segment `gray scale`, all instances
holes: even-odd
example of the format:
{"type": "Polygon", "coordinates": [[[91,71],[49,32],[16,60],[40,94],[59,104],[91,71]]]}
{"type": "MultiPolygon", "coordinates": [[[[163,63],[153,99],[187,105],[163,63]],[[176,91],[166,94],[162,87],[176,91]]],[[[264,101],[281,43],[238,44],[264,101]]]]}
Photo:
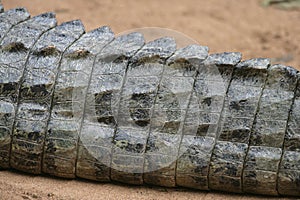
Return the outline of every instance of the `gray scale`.
{"type": "Polygon", "coordinates": [[[13,9],[3,12],[3,7],[1,7],[2,9],[1,8],[2,13],[0,13],[0,42],[6,36],[8,32],[13,26],[30,18],[30,14],[28,13],[26,9],[22,8],[17,8],[13,9]]]}
{"type": "Polygon", "coordinates": [[[300,73],[298,73],[298,82],[297,87],[295,92],[295,96],[291,112],[289,117],[287,129],[287,132],[285,136],[284,146],[284,150],[291,151],[295,151],[300,152],[300,113],[298,112],[300,109],[300,80],[299,82],[300,77],[300,73]]]}
{"type": "Polygon", "coordinates": [[[283,144],[287,123],[289,115],[289,111],[294,100],[295,88],[297,83],[296,70],[285,66],[279,65],[273,65],[269,72],[268,79],[260,103],[258,113],[257,112],[256,124],[251,142],[252,145],[261,146],[267,146],[281,148],[283,144]]]}
{"type": "Polygon", "coordinates": [[[75,168],[77,156],[77,145],[82,123],[86,97],[87,90],[91,77],[96,56],[98,54],[102,51],[105,46],[113,40],[114,36],[109,27],[101,27],[85,34],[81,37],[65,51],[62,59],[59,73],[58,73],[53,96],[53,100],[51,114],[46,135],[43,157],[43,172],[67,178],[75,178],[75,168]]]}
{"type": "MultiPolygon", "coordinates": [[[[2,40],[1,44],[0,65],[0,137],[0,160],[3,160],[4,168],[8,168],[9,163],[12,129],[13,127],[19,94],[20,82],[22,80],[24,71],[29,53],[36,40],[46,31],[56,25],[55,15],[52,13],[44,13],[46,14],[39,15],[12,27],[8,33],[2,40]]],[[[20,17],[25,15],[27,17],[28,13],[24,12],[20,17]]]]}
{"type": "Polygon", "coordinates": [[[176,174],[176,184],[180,186],[196,188],[206,190],[208,190],[208,173],[210,160],[217,135],[220,117],[223,109],[224,100],[226,96],[227,89],[229,85],[234,67],[241,59],[241,53],[220,53],[218,54],[210,54],[207,58],[199,67],[194,86],[190,102],[188,108],[183,130],[183,136],[178,156],[176,174]]]}
{"type": "Polygon", "coordinates": [[[35,174],[40,174],[42,166],[42,157],[48,121],[49,121],[52,98],[57,73],[58,73],[62,55],[66,48],[81,36],[84,32],[84,27],[80,21],[72,21],[70,22],[66,22],[43,34],[35,44],[29,56],[23,78],[21,84],[18,108],[15,120],[13,135],[10,164],[13,168],[23,171],[29,171],[35,174]]]}
{"type": "Polygon", "coordinates": [[[144,181],[143,175],[144,169],[144,155],[148,138],[153,111],[159,85],[161,81],[166,59],[174,53],[176,49],[176,45],[174,40],[170,38],[161,38],[145,44],[130,60],[130,63],[128,67],[123,86],[118,114],[118,122],[116,131],[113,142],[114,143],[113,150],[111,170],[111,179],[127,183],[138,184],[142,184],[144,181]]]}
{"type": "Polygon", "coordinates": [[[243,192],[262,194],[269,194],[278,195],[278,188],[277,183],[279,166],[283,151],[282,150],[288,122],[290,110],[294,101],[295,91],[297,83],[297,72],[295,69],[281,65],[272,65],[268,71],[268,76],[259,105],[258,110],[250,139],[250,144],[247,156],[245,160],[243,172],[243,192]]]}
{"type": "Polygon", "coordinates": [[[300,165],[300,152],[298,151],[294,151],[284,150],[281,155],[281,158],[278,170],[277,181],[276,180],[277,184],[278,193],[281,195],[288,195],[299,196],[300,194],[299,186],[300,174],[300,169],[299,171],[300,165]]]}
{"type": "Polygon", "coordinates": [[[111,164],[113,144],[113,139],[118,123],[118,113],[121,95],[125,78],[125,74],[128,67],[130,57],[134,55],[136,51],[140,49],[144,44],[144,37],[139,33],[131,33],[131,34],[120,36],[106,46],[96,59],[87,93],[85,113],[79,141],[78,157],[76,169],[76,174],[78,177],[101,181],[109,181],[110,179],[111,164]]]}
{"type": "Polygon", "coordinates": [[[233,72],[231,81],[224,101],[224,105],[217,134],[217,140],[212,154],[209,171],[209,188],[212,189],[236,192],[242,192],[242,174],[243,166],[248,146],[252,128],[259,103],[266,80],[268,67],[270,62],[268,59],[253,59],[241,62],[237,65],[233,72]]]}
{"type": "Polygon", "coordinates": [[[298,77],[298,82],[295,94],[294,102],[291,110],[289,118],[283,146],[283,152],[281,157],[281,161],[279,167],[279,171],[277,179],[277,183],[278,193],[281,195],[287,195],[300,196],[299,184],[300,180],[300,122],[300,112],[299,114],[300,106],[300,74],[299,71],[297,75],[298,77]]]}
{"type": "Polygon", "coordinates": [[[175,186],[176,184],[175,176],[176,170],[176,162],[183,132],[183,128],[186,118],[187,109],[190,102],[191,96],[194,86],[195,78],[198,70],[202,62],[208,56],[208,48],[206,47],[196,45],[192,45],[178,50],[167,60],[159,86],[150,125],[150,132],[146,148],[144,169],[145,173],[144,178],[145,182],[151,184],[155,184],[163,186],[175,186]]]}

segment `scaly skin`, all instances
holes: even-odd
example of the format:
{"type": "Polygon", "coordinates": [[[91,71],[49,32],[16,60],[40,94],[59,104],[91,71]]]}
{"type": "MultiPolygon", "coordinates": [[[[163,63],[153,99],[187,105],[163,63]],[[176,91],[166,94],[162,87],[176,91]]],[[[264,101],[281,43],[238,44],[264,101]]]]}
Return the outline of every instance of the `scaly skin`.
{"type": "Polygon", "coordinates": [[[175,40],[167,37],[158,39],[145,44],[143,36],[139,33],[133,33],[115,38],[109,27],[102,27],[88,33],[84,33],[84,28],[80,21],[71,21],[57,26],[54,13],[47,13],[31,18],[25,9],[14,9],[0,14],[0,148],[0,168],[5,169],[11,168],[35,174],[45,173],[60,177],[71,178],[79,177],[99,181],[116,181],[139,185],[144,183],[170,187],[180,186],[205,190],[220,190],[239,193],[250,193],[270,195],[287,195],[300,196],[300,74],[294,68],[281,65],[270,65],[269,59],[261,58],[241,61],[241,53],[232,53],[208,54],[208,47],[192,45],[177,50],[175,40]]]}

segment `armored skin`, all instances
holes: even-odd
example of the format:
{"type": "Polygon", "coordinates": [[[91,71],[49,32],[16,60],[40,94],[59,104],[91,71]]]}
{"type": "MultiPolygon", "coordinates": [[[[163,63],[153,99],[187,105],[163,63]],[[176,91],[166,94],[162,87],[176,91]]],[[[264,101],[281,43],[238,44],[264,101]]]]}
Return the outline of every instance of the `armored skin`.
{"type": "Polygon", "coordinates": [[[104,182],[113,181],[139,185],[148,184],[170,187],[180,186],[202,190],[220,190],[238,193],[249,193],[269,195],[285,195],[300,196],[300,73],[294,68],[277,64],[272,66],[269,59],[260,58],[241,61],[242,57],[240,53],[228,53],[208,54],[208,47],[194,44],[177,50],[175,40],[168,37],[160,38],[146,43],[141,33],[132,33],[115,37],[109,27],[102,27],[86,33],[81,22],[77,20],[57,25],[54,13],[45,13],[31,18],[25,8],[19,8],[5,11],[0,7],[0,169],[13,168],[22,171],[35,174],[43,173],[65,178],[82,178],[104,182]]]}

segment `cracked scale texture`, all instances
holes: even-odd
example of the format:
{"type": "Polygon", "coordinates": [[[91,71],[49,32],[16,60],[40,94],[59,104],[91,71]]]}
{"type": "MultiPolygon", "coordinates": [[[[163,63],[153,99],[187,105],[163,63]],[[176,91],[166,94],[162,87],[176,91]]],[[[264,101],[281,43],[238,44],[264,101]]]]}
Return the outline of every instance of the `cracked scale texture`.
{"type": "Polygon", "coordinates": [[[78,177],[98,181],[115,181],[139,185],[143,183],[171,187],[180,186],[204,190],[219,190],[239,193],[243,192],[270,195],[287,195],[300,196],[300,76],[298,71],[291,67],[280,65],[270,66],[270,60],[262,58],[241,61],[241,54],[236,52],[208,54],[208,48],[200,45],[191,45],[177,50],[175,39],[165,37],[146,43],[140,32],[115,37],[109,27],[102,27],[85,34],[81,21],[72,21],[56,26],[55,14],[47,13],[31,18],[25,9],[19,8],[6,11],[0,6],[0,169],[12,168],[35,174],[45,173],[66,178],[78,177]]]}
{"type": "Polygon", "coordinates": [[[23,77],[20,84],[20,93],[18,101],[18,108],[15,119],[13,132],[10,165],[19,170],[36,174],[41,173],[42,165],[42,156],[45,143],[45,139],[52,101],[53,91],[56,81],[56,77],[60,67],[61,57],[66,48],[70,45],[82,35],[84,31],[84,28],[80,21],[70,21],[62,24],[50,30],[42,35],[35,44],[30,53],[25,68],[23,77]]]}
{"type": "MultiPolygon", "coordinates": [[[[35,42],[44,32],[53,27],[56,26],[56,21],[54,13],[44,13],[28,20],[13,27],[1,41],[0,68],[0,127],[1,131],[0,138],[0,166],[4,168],[9,167],[9,162],[11,147],[13,127],[15,120],[15,115],[17,111],[19,92],[20,87],[27,61],[28,54],[30,53],[31,49],[35,42]]],[[[24,14],[27,18],[28,13],[24,14]]]]}

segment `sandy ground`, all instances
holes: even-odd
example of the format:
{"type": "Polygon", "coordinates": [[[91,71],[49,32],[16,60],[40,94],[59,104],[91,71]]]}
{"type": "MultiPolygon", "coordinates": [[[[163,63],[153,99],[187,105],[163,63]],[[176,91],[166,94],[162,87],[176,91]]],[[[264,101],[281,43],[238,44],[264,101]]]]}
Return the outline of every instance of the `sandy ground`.
{"type": "MultiPolygon", "coordinates": [[[[201,44],[209,46],[211,52],[236,51],[243,53],[245,59],[255,57],[267,57],[272,58],[273,63],[280,63],[293,66],[300,69],[300,10],[281,10],[270,7],[266,8],[261,7],[258,0],[211,0],[207,1],[203,0],[125,0],[7,0],[2,0],[5,9],[25,6],[33,16],[48,11],[56,11],[59,23],[70,20],[81,18],[87,30],[91,30],[100,26],[109,25],[116,34],[136,28],[149,27],[162,27],[176,30],[189,36],[201,44]]],[[[228,199],[259,199],[264,197],[232,195],[220,193],[211,193],[180,189],[168,189],[148,187],[137,187],[122,185],[97,183],[78,180],[67,180],[38,176],[34,176],[6,171],[0,171],[0,199],[110,199],[228,199]]]]}
{"type": "Polygon", "coordinates": [[[168,189],[159,187],[141,186],[129,186],[117,184],[108,184],[79,180],[67,180],[47,177],[26,175],[15,172],[0,172],[0,200],[6,200],[10,199],[15,200],[38,200],[42,199],[61,200],[83,200],[118,199],[126,199],[131,200],[135,199],[154,200],[165,200],[169,199],[180,200],[217,200],[221,199],[230,200],[230,199],[245,200],[274,199],[278,198],[271,198],[243,195],[236,195],[221,193],[197,191],[186,189],[168,189]]]}

